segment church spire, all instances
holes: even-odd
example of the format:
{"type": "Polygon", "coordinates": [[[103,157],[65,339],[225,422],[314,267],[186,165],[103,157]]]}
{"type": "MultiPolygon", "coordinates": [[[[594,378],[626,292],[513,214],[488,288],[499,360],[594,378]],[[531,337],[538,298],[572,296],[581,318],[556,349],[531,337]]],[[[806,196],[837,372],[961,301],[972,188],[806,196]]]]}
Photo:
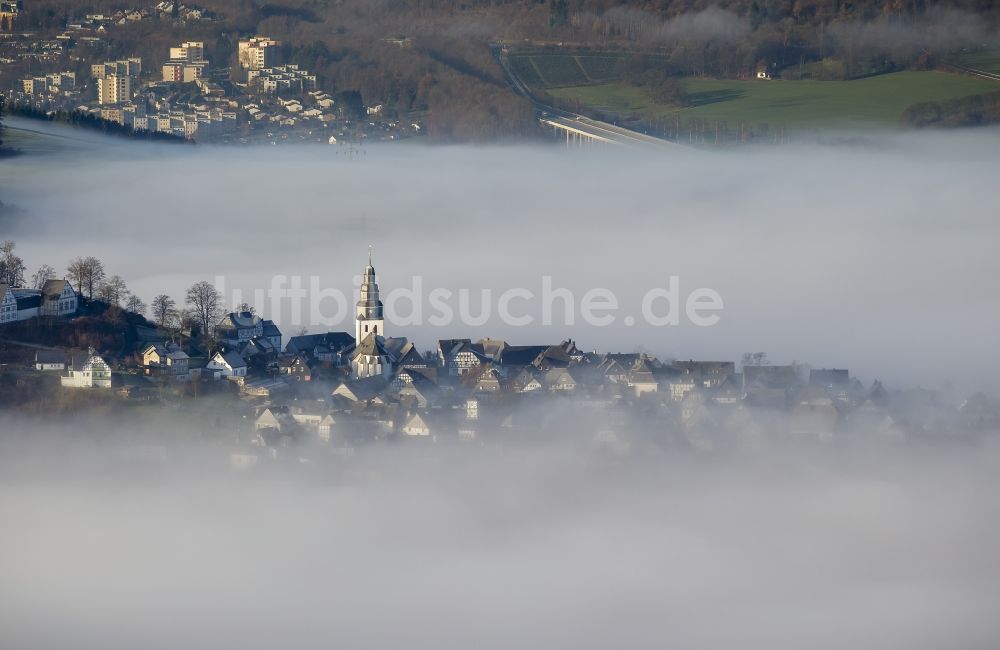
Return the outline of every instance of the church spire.
{"type": "Polygon", "coordinates": [[[360,344],[369,334],[373,334],[377,337],[384,336],[384,326],[383,305],[380,299],[379,288],[376,279],[375,270],[372,263],[372,246],[369,246],[369,259],[363,275],[359,299],[356,305],[356,343],[360,344]]]}

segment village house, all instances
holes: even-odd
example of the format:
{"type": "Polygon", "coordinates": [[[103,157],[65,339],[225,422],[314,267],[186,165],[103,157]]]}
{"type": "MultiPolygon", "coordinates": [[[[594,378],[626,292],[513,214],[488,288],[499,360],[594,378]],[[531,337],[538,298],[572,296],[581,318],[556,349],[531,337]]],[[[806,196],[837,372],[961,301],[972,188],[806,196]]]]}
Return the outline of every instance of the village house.
{"type": "Polygon", "coordinates": [[[142,351],[143,372],[146,376],[168,379],[174,381],[186,381],[190,380],[189,356],[178,346],[170,342],[161,342],[148,344],[142,351]]]}
{"type": "Polygon", "coordinates": [[[425,420],[424,416],[419,413],[413,413],[403,424],[400,430],[404,435],[414,437],[426,437],[431,435],[431,428],[425,420]]]}
{"type": "Polygon", "coordinates": [[[854,388],[848,369],[810,369],[808,385],[823,387],[831,397],[843,403],[849,402],[852,396],[852,389],[854,388]]]}
{"type": "Polygon", "coordinates": [[[47,280],[41,290],[9,286],[0,284],[0,324],[21,321],[41,316],[54,317],[70,316],[78,310],[78,295],[68,280],[47,280]]]}
{"type": "Polygon", "coordinates": [[[247,374],[247,364],[239,354],[234,351],[227,351],[225,352],[217,352],[206,365],[206,370],[212,372],[215,379],[224,378],[242,383],[247,374]]]}
{"type": "Polygon", "coordinates": [[[60,378],[61,386],[71,388],[98,388],[111,389],[112,383],[111,368],[107,361],[99,355],[92,348],[85,354],[74,356],[71,367],[68,374],[60,378]]]}
{"type": "Polygon", "coordinates": [[[493,360],[484,350],[482,344],[473,344],[470,339],[448,339],[439,341],[438,348],[438,354],[440,365],[447,369],[447,373],[452,376],[464,376],[474,371],[482,365],[493,360]]]}
{"type": "Polygon", "coordinates": [[[291,355],[304,354],[308,362],[327,362],[339,365],[343,364],[343,352],[353,349],[356,342],[354,337],[346,332],[329,332],[322,334],[309,334],[291,337],[285,349],[286,353],[291,355]]]}
{"type": "Polygon", "coordinates": [[[279,358],[277,366],[279,374],[287,381],[294,382],[307,382],[311,380],[312,376],[312,372],[304,354],[299,353],[291,357],[286,356],[279,358]]]}
{"type": "Polygon", "coordinates": [[[703,361],[688,360],[690,361],[675,361],[671,364],[673,368],[692,378],[697,385],[706,388],[714,388],[736,375],[735,362],[703,361]]]}
{"type": "Polygon", "coordinates": [[[216,328],[216,336],[224,343],[232,346],[236,346],[260,338],[265,338],[274,349],[281,350],[282,346],[282,334],[273,321],[265,320],[250,311],[236,313],[234,312],[225,315],[216,328]]]}
{"type": "Polygon", "coordinates": [[[5,324],[18,321],[18,307],[16,298],[13,290],[7,284],[0,284],[0,324],[5,324]]]}
{"type": "Polygon", "coordinates": [[[40,350],[36,352],[35,363],[36,370],[41,371],[64,371],[66,368],[66,356],[64,352],[59,350],[40,350]]]}
{"type": "Polygon", "coordinates": [[[628,375],[627,384],[633,390],[636,397],[640,396],[647,393],[653,393],[657,392],[659,388],[659,381],[654,377],[650,362],[646,355],[641,355],[635,362],[628,375]]]}

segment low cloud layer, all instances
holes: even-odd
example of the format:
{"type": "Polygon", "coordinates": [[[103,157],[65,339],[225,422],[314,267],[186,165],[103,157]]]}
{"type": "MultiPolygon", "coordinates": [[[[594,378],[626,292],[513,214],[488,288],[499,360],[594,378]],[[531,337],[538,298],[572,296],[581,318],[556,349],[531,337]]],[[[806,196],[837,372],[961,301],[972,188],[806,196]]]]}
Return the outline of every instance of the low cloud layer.
{"type": "Polygon", "coordinates": [[[170,434],[158,430],[159,447],[135,446],[137,428],[32,427],[8,431],[2,442],[0,514],[6,529],[0,541],[0,622],[5,646],[21,648],[331,647],[492,648],[818,648],[992,648],[1000,632],[994,613],[1000,579],[994,553],[1000,540],[996,446],[774,448],[757,455],[648,454],[623,460],[566,446],[493,449],[370,448],[348,465],[285,464],[250,475],[226,473],[222,448],[162,448],[170,434]]]}
{"type": "MultiPolygon", "coordinates": [[[[482,148],[367,147],[363,156],[347,157],[338,147],[276,148],[151,147],[104,140],[2,164],[6,201],[23,209],[3,224],[3,236],[14,238],[31,271],[43,262],[61,269],[76,255],[97,255],[147,301],[162,290],[179,299],[194,281],[224,276],[228,288],[267,289],[274,274],[314,276],[348,294],[372,243],[383,292],[411,286],[414,274],[422,276],[424,288],[504,290],[521,286],[539,294],[543,275],[580,296],[594,286],[612,290],[621,306],[613,326],[514,327],[492,318],[483,326],[388,326],[428,349],[438,338],[496,336],[520,345],[574,338],[582,348],[621,351],[647,350],[662,357],[738,359],[743,352],[764,350],[774,362],[808,362],[818,367],[848,367],[866,382],[878,377],[896,385],[939,386],[944,377],[966,389],[992,388],[1000,355],[995,324],[1000,316],[993,280],[1000,271],[994,249],[1000,226],[993,216],[997,131],[872,136],[829,143],[711,153],[683,150],[663,155],[518,147],[482,148]],[[700,286],[715,289],[724,299],[722,321],[715,327],[624,325],[624,316],[637,316],[643,293],[678,275],[682,297],[700,286]]],[[[291,335],[296,329],[288,313],[272,314],[263,306],[291,335]]]]}

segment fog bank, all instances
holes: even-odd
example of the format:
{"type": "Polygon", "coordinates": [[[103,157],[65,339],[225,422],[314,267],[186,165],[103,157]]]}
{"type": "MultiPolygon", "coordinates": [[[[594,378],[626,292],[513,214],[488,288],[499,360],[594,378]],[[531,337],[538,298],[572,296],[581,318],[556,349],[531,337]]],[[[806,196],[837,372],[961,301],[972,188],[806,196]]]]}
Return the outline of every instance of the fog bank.
{"type": "Polygon", "coordinates": [[[1000,581],[995,551],[1000,540],[996,446],[802,448],[759,455],[653,455],[624,459],[560,448],[414,451],[412,447],[372,449],[345,466],[285,466],[250,475],[222,472],[217,451],[174,448],[167,463],[121,453],[119,438],[135,434],[32,428],[28,445],[12,431],[4,438],[0,467],[0,556],[0,626],[5,646],[20,648],[400,647],[422,648],[802,648],[992,648],[1000,632],[995,613],[1000,581]]]}

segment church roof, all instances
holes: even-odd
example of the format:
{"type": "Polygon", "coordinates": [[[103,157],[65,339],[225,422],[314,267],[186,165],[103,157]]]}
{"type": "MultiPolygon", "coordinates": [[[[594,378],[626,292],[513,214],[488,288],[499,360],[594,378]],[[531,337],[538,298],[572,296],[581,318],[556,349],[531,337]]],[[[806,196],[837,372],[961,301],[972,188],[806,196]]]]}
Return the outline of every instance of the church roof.
{"type": "Polygon", "coordinates": [[[361,342],[357,344],[353,353],[352,358],[356,358],[360,356],[388,356],[386,351],[383,345],[374,332],[370,332],[361,342]]]}

